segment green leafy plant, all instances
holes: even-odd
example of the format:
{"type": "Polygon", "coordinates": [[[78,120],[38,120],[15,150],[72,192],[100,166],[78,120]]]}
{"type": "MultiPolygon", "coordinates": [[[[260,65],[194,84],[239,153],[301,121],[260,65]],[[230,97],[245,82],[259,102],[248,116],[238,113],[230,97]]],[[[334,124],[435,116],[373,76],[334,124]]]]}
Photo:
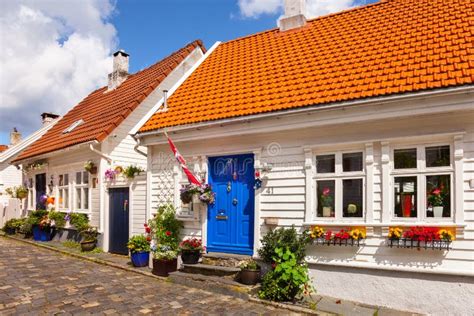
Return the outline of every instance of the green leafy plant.
{"type": "Polygon", "coordinates": [[[67,240],[63,242],[62,245],[67,248],[74,249],[79,249],[80,247],[80,243],[79,243],[71,240],[67,240]]]}
{"type": "Polygon", "coordinates": [[[181,222],[176,218],[176,212],[174,206],[167,204],[160,207],[159,208],[153,219],[150,220],[148,224],[151,230],[151,234],[157,245],[167,245],[175,250],[178,248],[180,237],[180,231],[183,226],[181,222]]]}
{"type": "Polygon", "coordinates": [[[248,259],[250,260],[246,260],[240,263],[239,267],[243,270],[247,270],[256,271],[260,270],[260,267],[256,261],[252,259],[248,259]]]}
{"type": "Polygon", "coordinates": [[[95,166],[94,162],[90,160],[89,160],[84,163],[84,170],[90,173],[95,166]]]}
{"type": "Polygon", "coordinates": [[[22,185],[18,186],[16,186],[8,188],[5,189],[5,192],[12,198],[23,199],[27,197],[28,193],[28,188],[22,185]]]}
{"type": "Polygon", "coordinates": [[[308,234],[303,234],[299,235],[294,227],[290,228],[291,229],[280,228],[270,231],[261,239],[262,247],[258,249],[258,253],[264,262],[272,264],[276,255],[276,249],[279,247],[286,247],[295,255],[298,262],[302,262],[305,257],[305,252],[306,246],[310,241],[308,234]]]}
{"type": "Polygon", "coordinates": [[[125,177],[129,179],[133,179],[134,177],[139,175],[143,172],[146,171],[142,168],[137,166],[131,165],[124,168],[122,172],[125,177]]]}
{"type": "Polygon", "coordinates": [[[274,301],[293,301],[298,298],[303,297],[303,294],[308,294],[312,291],[312,287],[309,284],[310,278],[309,280],[307,265],[303,262],[299,262],[295,253],[294,253],[287,247],[279,247],[275,249],[275,255],[273,259],[275,266],[274,270],[267,273],[263,279],[262,287],[259,293],[259,297],[263,299],[268,299],[274,301]]]}
{"type": "Polygon", "coordinates": [[[70,224],[74,226],[76,229],[79,232],[87,228],[89,224],[89,220],[87,215],[86,214],[76,213],[70,213],[69,216],[69,220],[70,224]]]}
{"type": "Polygon", "coordinates": [[[55,227],[62,228],[65,226],[65,221],[64,217],[65,217],[64,213],[54,211],[50,211],[48,215],[49,219],[52,221],[54,221],[55,227]]]}
{"type": "Polygon", "coordinates": [[[13,218],[7,221],[6,221],[2,229],[4,231],[10,230],[19,231],[26,220],[26,218],[13,218]]]}
{"type": "Polygon", "coordinates": [[[83,238],[83,242],[97,242],[97,238],[99,234],[96,227],[88,226],[79,232],[80,234],[83,238]]]}
{"type": "Polygon", "coordinates": [[[127,246],[131,253],[143,252],[149,252],[150,250],[150,242],[148,241],[146,236],[142,235],[136,235],[132,237],[128,240],[127,246]]]}

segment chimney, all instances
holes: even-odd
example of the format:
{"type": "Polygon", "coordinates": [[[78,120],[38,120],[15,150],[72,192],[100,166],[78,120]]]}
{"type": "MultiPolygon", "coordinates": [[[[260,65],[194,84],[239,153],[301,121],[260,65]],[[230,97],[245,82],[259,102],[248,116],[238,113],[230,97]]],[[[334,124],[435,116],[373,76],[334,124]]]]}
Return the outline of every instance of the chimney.
{"type": "Polygon", "coordinates": [[[13,146],[17,144],[21,141],[22,137],[21,133],[19,133],[15,126],[10,134],[10,145],[13,146]]]}
{"type": "Polygon", "coordinates": [[[55,119],[59,117],[60,116],[52,113],[48,113],[46,112],[41,114],[42,119],[42,123],[44,127],[45,126],[49,124],[55,119]]]}
{"type": "Polygon", "coordinates": [[[284,16],[279,19],[279,25],[280,31],[285,31],[301,27],[305,25],[307,21],[306,14],[306,0],[284,0],[284,16]]]}
{"type": "Polygon", "coordinates": [[[125,81],[128,76],[129,64],[129,54],[125,53],[122,49],[113,54],[114,57],[113,62],[113,71],[108,76],[108,91],[116,89],[124,81],[125,81]]]}

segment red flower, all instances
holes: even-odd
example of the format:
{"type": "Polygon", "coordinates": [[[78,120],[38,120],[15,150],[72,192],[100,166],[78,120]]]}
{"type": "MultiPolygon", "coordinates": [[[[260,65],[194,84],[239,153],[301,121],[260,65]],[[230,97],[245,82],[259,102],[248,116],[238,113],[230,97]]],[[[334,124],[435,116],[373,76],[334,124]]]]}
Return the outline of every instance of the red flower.
{"type": "Polygon", "coordinates": [[[149,236],[147,236],[146,239],[149,243],[150,242],[152,238],[149,236]]]}
{"type": "Polygon", "coordinates": [[[441,190],[437,188],[438,189],[434,189],[432,192],[432,194],[436,195],[440,195],[441,191],[441,190]]]}
{"type": "Polygon", "coordinates": [[[145,226],[145,229],[146,233],[150,233],[151,232],[151,228],[147,226],[146,228],[145,226]]]}
{"type": "Polygon", "coordinates": [[[323,195],[326,196],[330,194],[330,189],[329,188],[325,188],[323,191],[323,195]]]}
{"type": "Polygon", "coordinates": [[[272,266],[272,269],[274,269],[278,266],[277,265],[274,261],[271,266],[272,266]]]}
{"type": "Polygon", "coordinates": [[[171,236],[172,233],[170,231],[166,231],[165,235],[166,233],[166,236],[171,236]]]}
{"type": "Polygon", "coordinates": [[[260,177],[260,172],[258,171],[255,172],[255,177],[258,178],[260,177]]]}
{"type": "Polygon", "coordinates": [[[144,227],[147,227],[148,226],[147,223],[144,223],[144,227]]]}

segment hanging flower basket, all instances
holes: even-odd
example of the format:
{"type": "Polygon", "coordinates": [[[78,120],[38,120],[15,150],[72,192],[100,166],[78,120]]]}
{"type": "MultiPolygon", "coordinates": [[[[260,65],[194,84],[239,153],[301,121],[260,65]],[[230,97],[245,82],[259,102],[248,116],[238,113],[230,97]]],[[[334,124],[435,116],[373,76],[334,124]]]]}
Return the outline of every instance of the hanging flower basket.
{"type": "Polygon", "coordinates": [[[180,191],[180,196],[181,200],[184,204],[188,204],[191,202],[195,203],[199,203],[214,204],[215,200],[215,194],[212,190],[211,186],[208,184],[197,185],[195,184],[189,184],[182,187],[180,191]]]}

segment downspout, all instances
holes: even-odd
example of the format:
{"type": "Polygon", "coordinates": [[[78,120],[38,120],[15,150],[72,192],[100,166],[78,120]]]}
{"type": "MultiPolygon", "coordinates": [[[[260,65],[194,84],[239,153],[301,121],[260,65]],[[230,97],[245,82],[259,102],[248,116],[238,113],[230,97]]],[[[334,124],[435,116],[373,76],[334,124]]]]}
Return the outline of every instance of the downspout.
{"type": "Polygon", "coordinates": [[[136,135],[131,135],[133,139],[134,139],[136,143],[133,149],[134,149],[134,151],[141,155],[145,157],[148,157],[147,153],[143,152],[137,148],[141,146],[141,139],[135,136],[136,135]]]}
{"type": "Polygon", "coordinates": [[[108,164],[112,164],[113,161],[111,157],[94,148],[94,144],[90,144],[89,147],[90,150],[95,153],[107,160],[110,163],[108,164]]]}

